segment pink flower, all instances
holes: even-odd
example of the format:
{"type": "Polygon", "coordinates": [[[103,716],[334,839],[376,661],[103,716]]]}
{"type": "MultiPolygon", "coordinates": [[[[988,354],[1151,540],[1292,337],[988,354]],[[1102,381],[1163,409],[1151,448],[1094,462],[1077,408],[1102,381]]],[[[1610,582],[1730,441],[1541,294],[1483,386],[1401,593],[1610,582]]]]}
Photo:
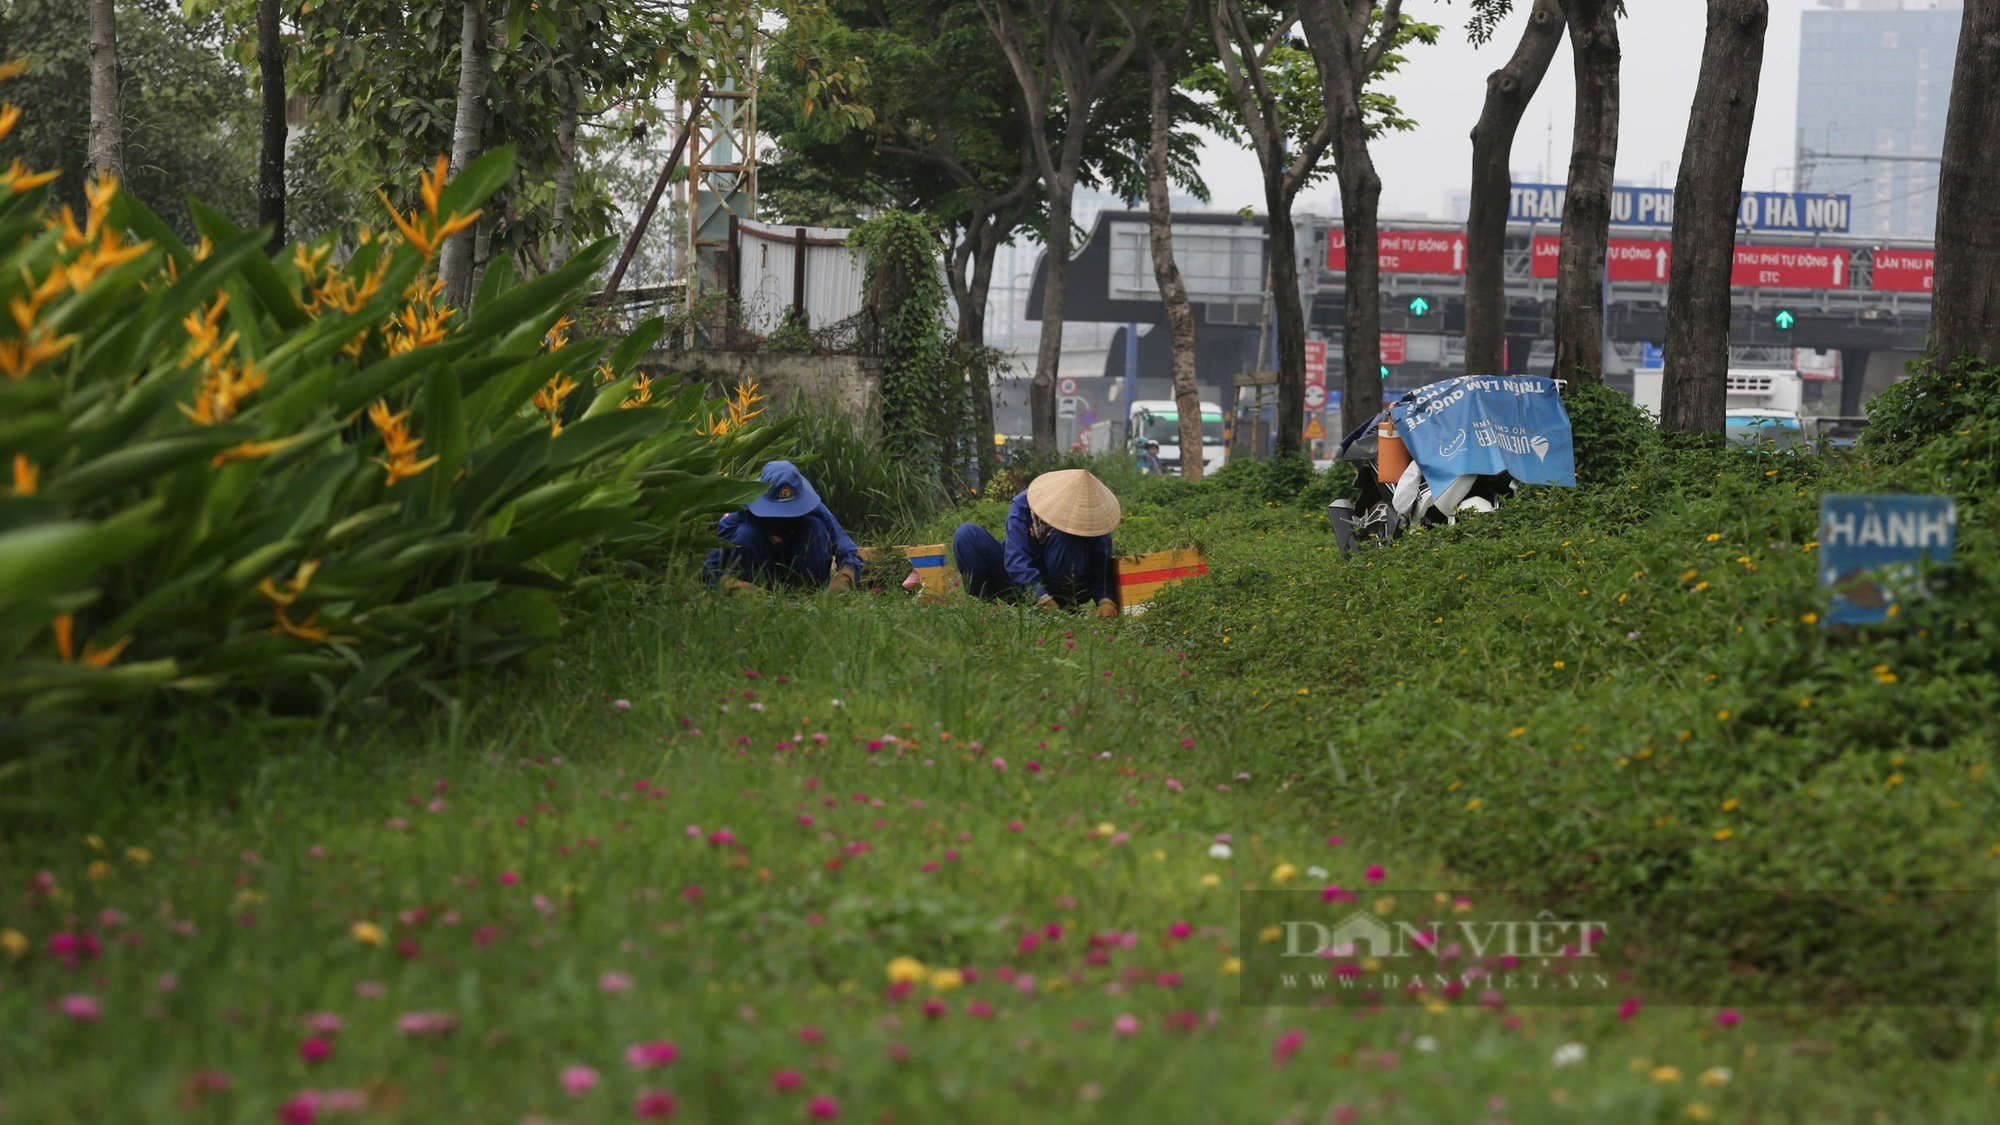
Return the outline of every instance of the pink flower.
{"type": "Polygon", "coordinates": [[[992,759],[992,764],[996,771],[1003,772],[1007,769],[1007,763],[1004,758],[996,757],[992,759]]]}
{"type": "Polygon", "coordinates": [[[307,1064],[316,1064],[330,1058],[333,1053],[333,1044],[327,1039],[315,1036],[306,1039],[300,1044],[299,1055],[307,1064]]]}
{"type": "Polygon", "coordinates": [[[315,844],[308,848],[308,855],[314,859],[323,859],[326,853],[323,845],[315,844]]]}
{"type": "Polygon", "coordinates": [[[368,1101],[366,1093],[356,1089],[338,1089],[325,1092],[320,1105],[329,1113],[359,1113],[367,1109],[368,1101]]]}
{"type": "Polygon", "coordinates": [[[761,673],[755,669],[745,669],[743,674],[745,679],[754,681],[760,679],[761,673]]]}
{"type": "Polygon", "coordinates": [[[1182,791],[1182,785],[1178,780],[1171,778],[1166,778],[1164,784],[1169,791],[1178,792],[1182,791]]]}
{"type": "Polygon", "coordinates": [[[456,1018],[448,1013],[437,1011],[417,1011],[403,1014],[398,1020],[397,1028],[400,1033],[412,1037],[440,1037],[456,1029],[456,1018]]]}
{"type": "Polygon", "coordinates": [[[780,1092],[788,1092],[799,1086],[802,1080],[799,1071],[792,1069],[782,1069],[773,1074],[771,1081],[773,1088],[780,1092]]]}
{"type": "Polygon", "coordinates": [[[1386,876],[1386,871],[1382,865],[1377,864],[1368,866],[1364,874],[1368,883],[1373,884],[1382,882],[1386,876]]]}
{"type": "Polygon", "coordinates": [[[504,871],[499,877],[500,883],[505,886],[515,886],[519,881],[519,877],[515,872],[509,871],[504,871]]]}
{"type": "Polygon", "coordinates": [[[320,1096],[317,1091],[308,1090],[300,1093],[282,1104],[278,1110],[277,1117],[281,1125],[313,1125],[317,1118],[320,1096]]]}
{"type": "Polygon", "coordinates": [[[1322,902],[1348,901],[1355,898],[1352,892],[1347,891],[1335,884],[1330,884],[1322,890],[1322,902]]]}
{"type": "Polygon", "coordinates": [[[1121,1036],[1132,1036],[1137,1034],[1141,1027],[1140,1022],[1135,1016],[1128,1014],[1120,1014],[1113,1022],[1112,1028],[1115,1033],[1121,1036]]]}
{"type": "Polygon", "coordinates": [[[78,1023],[93,1023],[102,1017],[102,1006],[96,998],[82,994],[73,994],[63,998],[59,1005],[63,1013],[78,1023]]]}
{"type": "Polygon", "coordinates": [[[641,1093],[635,1105],[634,1113],[636,1118],[644,1120],[662,1120],[671,1118],[677,1113],[678,1105],[673,1096],[666,1091],[650,1090],[641,1093]]]}
{"type": "Polygon", "coordinates": [[[1010,820],[1007,825],[1008,830],[1017,833],[1023,831],[1024,827],[1021,821],[1015,820],[1010,820]]]}
{"type": "Polygon", "coordinates": [[[983,1001],[974,1001],[967,1006],[967,1014],[977,1019],[990,1019],[996,1013],[991,1005],[983,1001]]]}
{"type": "Polygon", "coordinates": [[[1344,845],[1344,838],[1340,835],[1336,834],[1328,836],[1326,841],[1327,847],[1338,847],[1344,845]]]}
{"type": "Polygon", "coordinates": [[[1180,743],[1181,749],[1192,749],[1195,745],[1195,740],[1191,738],[1183,738],[1180,743]]]}
{"type": "Polygon", "coordinates": [[[364,981],[356,984],[356,991],[358,996],[365,999],[379,999],[386,995],[386,988],[378,982],[364,981]]]}
{"type": "Polygon", "coordinates": [[[1181,921],[1171,925],[1169,929],[1170,938],[1176,940],[1185,940],[1192,936],[1193,930],[1191,924],[1181,921]]]}
{"type": "Polygon", "coordinates": [[[344,1019],[338,1015],[330,1013],[316,1013],[306,1016],[302,1023],[315,1034],[328,1037],[338,1034],[344,1028],[344,1019]]]}
{"type": "Polygon", "coordinates": [[[1014,979],[1013,984],[1018,991],[1025,995],[1032,995],[1036,988],[1036,978],[1031,974],[1021,974],[1014,979]]]}
{"type": "Polygon", "coordinates": [[[1350,1103],[1341,1103],[1329,1110],[1329,1120],[1339,1125],[1350,1125],[1358,1119],[1358,1109],[1350,1103]]]}
{"type": "Polygon", "coordinates": [[[707,843],[712,846],[721,847],[726,847],[735,843],[735,837],[728,829],[724,828],[710,833],[707,838],[707,843]]]}
{"type": "Polygon", "coordinates": [[[609,995],[619,995],[630,991],[633,986],[633,978],[625,973],[613,971],[601,974],[599,981],[599,987],[602,992],[609,995]]]}
{"type": "Polygon", "coordinates": [[[1273,1060],[1275,1065],[1284,1066],[1303,1045],[1304,1033],[1298,1030],[1289,1030],[1281,1035],[1275,1043],[1273,1051],[1273,1060]]]}
{"type": "Polygon", "coordinates": [[[934,1019],[939,1018],[946,1014],[948,1008],[942,1000],[932,998],[925,1001],[922,1006],[922,1010],[927,1017],[934,1019]]]}
{"type": "Polygon", "coordinates": [[[675,1044],[669,1041],[654,1041],[630,1045],[624,1055],[626,1063],[634,1069],[653,1069],[672,1064],[678,1057],[678,1050],[675,1044]]]}
{"type": "Polygon", "coordinates": [[[808,1117],[817,1120],[831,1120],[839,1117],[840,1111],[838,1104],[832,1097],[824,1095],[817,1095],[810,1101],[808,1108],[808,1117]]]}
{"type": "Polygon", "coordinates": [[[1715,1021],[1718,1026],[1727,1028],[1737,1026],[1741,1020],[1741,1016],[1736,1010],[1728,1009],[1720,1012],[1715,1016],[1715,1021]]]}
{"type": "Polygon", "coordinates": [[[599,1079],[598,1073],[593,1068],[578,1065],[565,1068],[560,1074],[560,1082],[566,1093],[573,1097],[581,1098],[597,1086],[599,1079]]]}
{"type": "Polygon", "coordinates": [[[613,700],[612,706],[619,711],[628,711],[631,707],[630,701],[626,699],[621,698],[613,700]]]}
{"type": "Polygon", "coordinates": [[[1642,1001],[1637,996],[1623,1001],[1618,1010],[1618,1019],[1628,1022],[1636,1016],[1643,1007],[1642,1001]]]}

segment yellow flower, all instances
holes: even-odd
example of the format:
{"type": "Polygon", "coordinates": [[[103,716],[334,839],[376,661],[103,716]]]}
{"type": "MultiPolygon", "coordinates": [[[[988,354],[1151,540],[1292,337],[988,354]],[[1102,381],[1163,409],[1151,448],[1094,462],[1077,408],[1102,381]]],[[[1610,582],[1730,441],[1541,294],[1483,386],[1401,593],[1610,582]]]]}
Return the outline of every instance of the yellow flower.
{"type": "Polygon", "coordinates": [[[887,966],[887,975],[892,983],[913,983],[924,980],[930,973],[920,961],[903,955],[894,959],[887,966]]]}
{"type": "Polygon", "coordinates": [[[87,870],[88,876],[92,881],[103,881],[109,877],[111,873],[110,865],[103,860],[92,861],[87,870]]]}
{"type": "Polygon", "coordinates": [[[1665,1084],[1678,1083],[1682,1077],[1682,1073],[1679,1068],[1664,1064],[1653,1069],[1651,1073],[1651,1079],[1657,1083],[1665,1084]]]}
{"type": "Polygon", "coordinates": [[[1885,784],[1885,789],[1892,789],[1903,784],[1904,778],[1902,774],[1898,773],[1890,775],[1885,784]]]}
{"type": "Polygon", "coordinates": [[[38,489],[39,471],[24,453],[16,453],[13,458],[12,466],[13,474],[13,493],[18,497],[32,497],[38,489]]]}
{"type": "Polygon", "coordinates": [[[1275,925],[1263,928],[1259,933],[1259,941],[1266,944],[1277,941],[1283,936],[1283,927],[1275,925]]]}
{"type": "Polygon", "coordinates": [[[1101,837],[1108,837],[1114,834],[1116,831],[1115,825],[1109,822],[1102,822],[1095,829],[1096,833],[1101,837]]]}
{"type": "Polygon", "coordinates": [[[1525,726],[1517,726],[1509,732],[1509,738],[1518,738],[1523,736],[1526,732],[1525,726]]]}
{"type": "Polygon", "coordinates": [[[10,959],[17,959],[24,955],[29,947],[29,941],[21,932],[10,928],[0,932],[0,949],[4,949],[10,959]]]}
{"type": "Polygon", "coordinates": [[[1213,888],[1220,885],[1221,879],[1219,875],[1212,873],[1201,876],[1200,883],[1204,888],[1213,888]]]}
{"type": "Polygon", "coordinates": [[[1717,720],[1727,722],[1731,717],[1731,712],[1726,709],[1717,712],[1717,720]]]}
{"type": "Polygon", "coordinates": [[[935,991],[942,992],[953,990],[961,986],[964,981],[962,973],[955,969],[942,969],[932,973],[929,978],[930,987],[935,991]]]}
{"type": "Polygon", "coordinates": [[[1230,957],[1223,962],[1220,968],[1220,972],[1224,975],[1238,975],[1241,971],[1241,962],[1239,958],[1234,957],[1230,957]]]}
{"type": "Polygon", "coordinates": [[[1709,533],[1706,537],[1706,541],[1711,543],[1719,541],[1722,536],[1718,533],[1709,533]]]}
{"type": "Polygon", "coordinates": [[[1562,660],[1557,660],[1553,662],[1553,667],[1557,669],[1562,669],[1566,666],[1566,662],[1562,660]]]}
{"type": "Polygon", "coordinates": [[[135,846],[126,848],[124,855],[130,861],[141,866],[149,864],[152,857],[151,851],[142,847],[135,846]]]}
{"type": "Polygon", "coordinates": [[[1728,840],[1733,837],[1733,829],[1729,828],[1718,829],[1713,835],[1713,838],[1719,842],[1728,840]]]}
{"type": "Polygon", "coordinates": [[[380,947],[385,943],[385,935],[381,928],[374,923],[367,921],[357,921],[351,926],[350,933],[355,942],[380,947]]]}
{"type": "Polygon", "coordinates": [[[386,487],[392,487],[401,481],[421,474],[438,460],[436,454],[419,462],[416,458],[422,443],[410,433],[405,422],[410,412],[391,413],[385,399],[377,399],[368,409],[369,418],[382,437],[387,455],[386,459],[374,459],[387,473],[386,487]]]}
{"type": "Polygon", "coordinates": [[[1702,1102],[1693,1102],[1686,1107],[1686,1114],[1690,1120],[1697,1122],[1707,1122],[1713,1119],[1713,1108],[1702,1102]]]}
{"type": "Polygon", "coordinates": [[[96,834],[89,834],[84,837],[84,842],[89,849],[94,852],[102,852],[105,846],[102,837],[96,834]]]}
{"type": "Polygon", "coordinates": [[[1475,797],[1471,799],[1467,802],[1465,807],[1467,811],[1473,811],[1478,809],[1483,803],[1483,799],[1475,797]]]}
{"type": "Polygon", "coordinates": [[[431,259],[441,245],[453,235],[471,226],[484,212],[476,211],[469,216],[453,215],[441,220],[438,215],[441,193],[449,172],[449,159],[441,153],[437,158],[433,171],[420,174],[420,193],[424,207],[422,212],[413,209],[407,219],[391,204],[385,193],[378,189],[378,196],[408,243],[416,248],[427,262],[431,259]]]}
{"type": "Polygon", "coordinates": [[[1723,1066],[1713,1066],[1702,1072],[1698,1080],[1702,1086],[1710,1088],[1717,1088],[1727,1084],[1733,1079],[1733,1072],[1730,1068],[1723,1066]]]}
{"type": "Polygon", "coordinates": [[[1737,798],[1730,798],[1723,803],[1721,807],[1725,811],[1732,811],[1738,807],[1740,802],[1737,798]]]}

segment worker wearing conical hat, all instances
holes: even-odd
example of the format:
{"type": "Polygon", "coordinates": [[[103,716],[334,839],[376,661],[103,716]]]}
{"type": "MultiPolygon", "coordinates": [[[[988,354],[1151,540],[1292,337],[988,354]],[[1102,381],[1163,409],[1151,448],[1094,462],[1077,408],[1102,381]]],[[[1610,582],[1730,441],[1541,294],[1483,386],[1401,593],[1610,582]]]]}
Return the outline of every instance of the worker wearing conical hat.
{"type": "Polygon", "coordinates": [[[707,578],[729,592],[770,585],[843,591],[854,587],[864,565],[857,547],[797,467],[787,460],[766,463],[759,477],[766,491],[748,505],[748,510],[729,513],[719,523],[715,532],[725,545],[711,552],[704,567],[707,578]]]}
{"type": "Polygon", "coordinates": [[[1013,500],[1006,522],[1004,545],[983,527],[969,522],[958,527],[952,542],[953,559],[971,595],[984,598],[1020,597],[1042,607],[1094,606],[1098,617],[1115,617],[1118,613],[1114,591],[1112,532],[1123,516],[1116,496],[1088,470],[1074,469],[1043,473],[1013,500]]]}

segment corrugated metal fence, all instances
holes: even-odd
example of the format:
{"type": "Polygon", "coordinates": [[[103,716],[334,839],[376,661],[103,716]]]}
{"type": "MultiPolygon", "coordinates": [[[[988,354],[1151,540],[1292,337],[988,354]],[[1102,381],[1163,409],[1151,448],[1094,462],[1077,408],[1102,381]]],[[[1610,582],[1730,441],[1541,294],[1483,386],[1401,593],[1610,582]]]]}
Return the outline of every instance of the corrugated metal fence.
{"type": "Polygon", "coordinates": [[[731,238],[736,264],[736,297],[741,301],[744,328],[767,335],[779,328],[787,308],[797,305],[807,313],[811,330],[823,330],[860,314],[866,265],[864,254],[846,245],[847,229],[808,227],[778,227],[740,220],[732,224],[731,238]]]}

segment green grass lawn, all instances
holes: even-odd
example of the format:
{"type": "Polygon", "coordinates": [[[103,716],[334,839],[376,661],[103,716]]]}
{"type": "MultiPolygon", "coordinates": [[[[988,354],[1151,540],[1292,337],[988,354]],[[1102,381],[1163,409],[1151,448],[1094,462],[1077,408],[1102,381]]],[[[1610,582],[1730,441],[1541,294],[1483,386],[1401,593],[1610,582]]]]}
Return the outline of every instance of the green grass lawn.
{"type": "Polygon", "coordinates": [[[1292,681],[1327,680],[1286,652],[1246,657],[1283,615],[1189,643],[1208,595],[1303,579],[1327,557],[1301,539],[1298,559],[1268,558],[1275,535],[1305,536],[1307,519],[1252,513],[1252,526],[1213,521],[1214,587],[1119,625],[973,604],[913,605],[893,596],[725,599],[672,583],[602,617],[540,670],[476,688],[459,716],[428,706],[322,733],[252,724],[186,732],[170,764],[84,760],[39,781],[40,818],[0,842],[0,1095],[8,1122],[804,1121],[1984,1122],[1996,1119],[1991,1042],[1934,1058],[1877,1021],[1752,1008],[1732,1027],[1699,1008],[1488,1009],[1472,1001],[1367,1010],[1239,1007],[1237,892],[1254,887],[1428,888],[1461,885],[1426,826],[1357,815],[1333,785],[1300,780],[1300,751],[1342,718],[1299,703],[1292,681]],[[1262,710],[1255,698],[1283,679],[1285,706],[1262,710]]]}

